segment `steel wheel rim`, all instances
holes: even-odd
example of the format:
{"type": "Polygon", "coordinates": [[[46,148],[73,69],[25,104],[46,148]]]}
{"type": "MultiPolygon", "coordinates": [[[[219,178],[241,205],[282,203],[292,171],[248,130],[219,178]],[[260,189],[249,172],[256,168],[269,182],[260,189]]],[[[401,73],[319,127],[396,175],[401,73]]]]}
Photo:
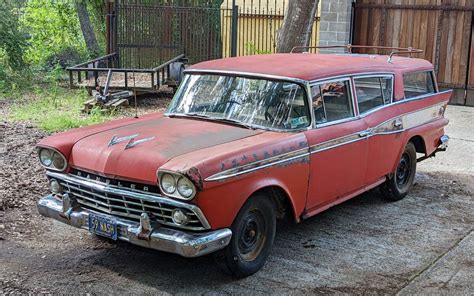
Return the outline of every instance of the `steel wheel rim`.
{"type": "Polygon", "coordinates": [[[247,213],[243,220],[243,222],[240,231],[240,235],[238,239],[238,246],[240,255],[244,261],[252,261],[256,259],[261,252],[263,248],[266,238],[265,234],[266,232],[266,226],[264,216],[262,212],[257,209],[253,209],[247,213]]]}
{"type": "Polygon", "coordinates": [[[396,182],[399,188],[403,187],[403,186],[407,185],[408,182],[411,174],[411,158],[409,154],[405,152],[403,154],[397,167],[396,174],[396,182]]]}

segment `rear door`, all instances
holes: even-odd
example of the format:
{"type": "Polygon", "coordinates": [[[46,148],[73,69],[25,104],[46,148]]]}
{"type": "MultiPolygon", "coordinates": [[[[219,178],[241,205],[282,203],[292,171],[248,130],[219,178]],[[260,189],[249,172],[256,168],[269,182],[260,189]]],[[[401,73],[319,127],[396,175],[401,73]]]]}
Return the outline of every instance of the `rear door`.
{"type": "Polygon", "coordinates": [[[392,105],[394,84],[394,74],[374,74],[354,77],[354,83],[357,103],[361,119],[365,122],[370,131],[368,147],[367,166],[365,181],[366,185],[372,184],[390,172],[397,157],[399,152],[402,139],[402,134],[397,131],[401,129],[401,123],[396,117],[399,113],[398,105],[392,105]]]}
{"type": "Polygon", "coordinates": [[[350,77],[320,82],[311,85],[312,107],[316,121],[316,128],[305,132],[311,150],[310,169],[310,178],[307,202],[307,211],[318,208],[322,209],[341,198],[363,187],[366,167],[367,144],[366,125],[364,121],[357,118],[357,111],[353,99],[353,87],[350,77]]]}

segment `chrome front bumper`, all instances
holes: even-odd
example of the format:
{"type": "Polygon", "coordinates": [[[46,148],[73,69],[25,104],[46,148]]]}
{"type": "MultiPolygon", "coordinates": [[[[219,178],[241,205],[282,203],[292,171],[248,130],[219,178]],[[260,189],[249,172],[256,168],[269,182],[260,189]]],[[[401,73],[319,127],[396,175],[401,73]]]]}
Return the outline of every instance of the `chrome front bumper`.
{"type": "MultiPolygon", "coordinates": [[[[117,223],[118,233],[118,239],[137,245],[157,250],[178,254],[185,257],[196,257],[211,253],[223,248],[229,244],[232,234],[231,230],[226,228],[204,233],[200,233],[186,232],[161,226],[153,228],[143,228],[148,224],[143,222],[139,223],[132,221],[119,218],[101,213],[96,214],[113,220],[117,223]]],[[[88,221],[91,211],[83,209],[79,207],[69,207],[69,205],[64,206],[62,201],[52,195],[48,195],[39,200],[37,205],[40,215],[51,218],[78,228],[88,229],[88,221]]],[[[145,214],[143,217],[148,218],[145,214]]]]}

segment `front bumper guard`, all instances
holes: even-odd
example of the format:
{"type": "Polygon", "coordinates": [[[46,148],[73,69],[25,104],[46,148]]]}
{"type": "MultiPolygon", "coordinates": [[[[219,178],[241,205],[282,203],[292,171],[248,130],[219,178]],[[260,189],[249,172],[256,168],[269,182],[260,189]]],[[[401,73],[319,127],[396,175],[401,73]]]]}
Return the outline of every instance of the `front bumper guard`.
{"type": "MultiPolygon", "coordinates": [[[[159,225],[153,229],[149,223],[149,220],[145,212],[142,216],[139,223],[101,213],[96,213],[102,216],[112,219],[117,223],[117,239],[144,247],[167,252],[178,254],[184,257],[197,257],[214,252],[227,246],[231,239],[232,234],[231,230],[226,228],[204,233],[193,233],[164,227],[159,225]]],[[[51,218],[78,228],[88,229],[88,223],[89,215],[92,211],[86,210],[75,205],[74,200],[66,198],[65,203],[51,194],[40,199],[37,205],[40,215],[51,218]]]]}

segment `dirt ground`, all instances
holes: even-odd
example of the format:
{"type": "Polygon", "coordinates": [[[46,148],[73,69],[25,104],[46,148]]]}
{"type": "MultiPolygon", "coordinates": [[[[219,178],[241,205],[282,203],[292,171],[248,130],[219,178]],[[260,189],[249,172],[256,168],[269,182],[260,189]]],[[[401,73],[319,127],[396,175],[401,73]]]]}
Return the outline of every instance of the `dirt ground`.
{"type": "MultiPolygon", "coordinates": [[[[0,294],[22,293],[161,294],[187,293],[198,294],[304,294],[308,293],[321,294],[474,294],[474,181],[474,108],[449,106],[446,116],[452,120],[446,131],[451,137],[449,150],[419,164],[414,189],[404,200],[392,203],[382,201],[375,189],[299,224],[280,227],[272,254],[264,268],[253,276],[238,281],[221,273],[210,256],[193,259],[187,259],[122,243],[113,244],[96,238],[86,232],[39,216],[35,206],[36,201],[48,190],[43,170],[38,164],[34,144],[46,134],[30,125],[0,121],[0,294]]],[[[0,114],[3,118],[8,106],[0,104],[0,114]]]]}

